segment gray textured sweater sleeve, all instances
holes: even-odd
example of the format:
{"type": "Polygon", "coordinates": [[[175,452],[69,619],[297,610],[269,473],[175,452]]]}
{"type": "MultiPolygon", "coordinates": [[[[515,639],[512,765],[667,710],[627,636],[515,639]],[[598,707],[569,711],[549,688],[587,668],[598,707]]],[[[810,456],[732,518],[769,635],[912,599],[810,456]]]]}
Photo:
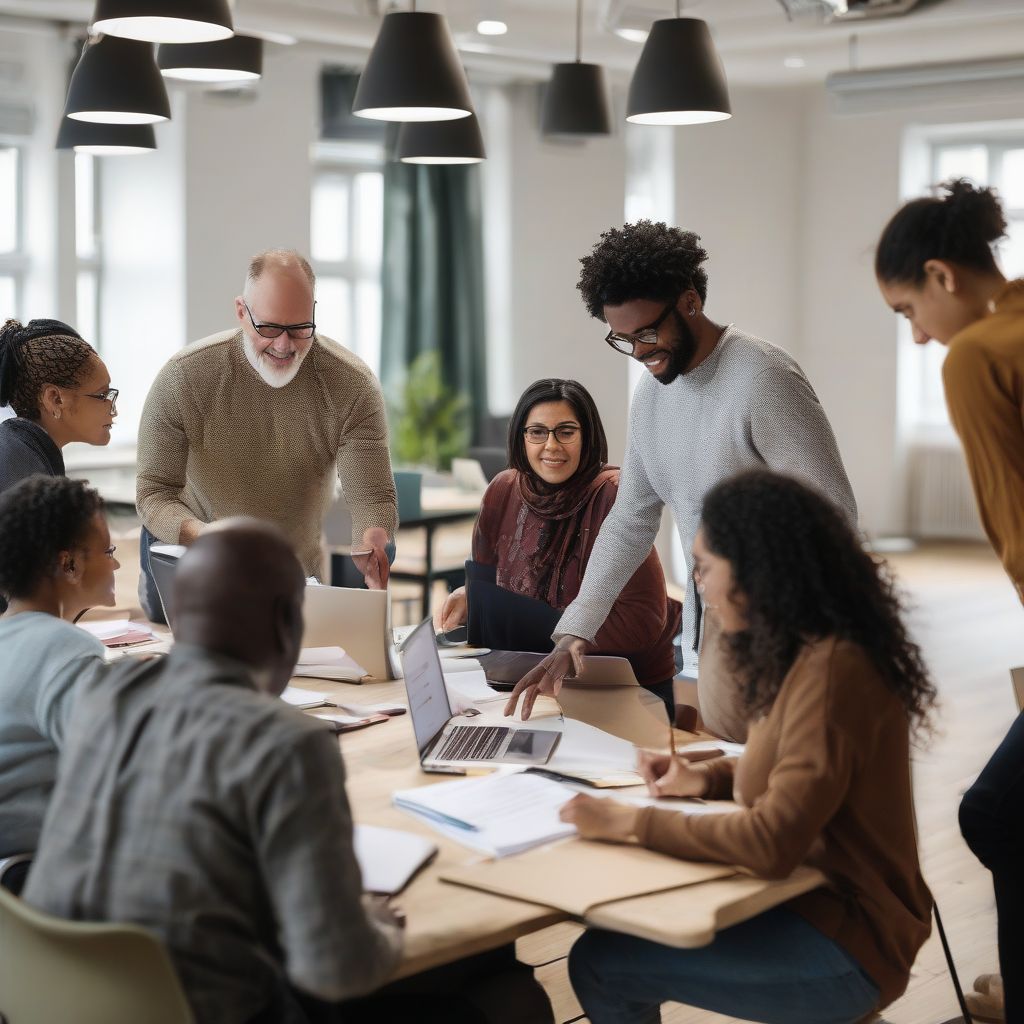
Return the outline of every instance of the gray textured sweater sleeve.
{"type": "Polygon", "coordinates": [[[659,529],[663,502],[650,483],[637,448],[635,429],[631,429],[620,480],[617,499],[602,525],[589,560],[578,596],[565,610],[553,635],[555,639],[564,635],[572,635],[593,641],[622,591],[651,550],[659,529]]]}
{"type": "Polygon", "coordinates": [[[753,392],[758,397],[751,410],[751,441],[768,468],[797,477],[817,488],[841,510],[852,528],[857,528],[857,504],[831,426],[809,381],[795,364],[769,366],[758,375],[753,392]]]}

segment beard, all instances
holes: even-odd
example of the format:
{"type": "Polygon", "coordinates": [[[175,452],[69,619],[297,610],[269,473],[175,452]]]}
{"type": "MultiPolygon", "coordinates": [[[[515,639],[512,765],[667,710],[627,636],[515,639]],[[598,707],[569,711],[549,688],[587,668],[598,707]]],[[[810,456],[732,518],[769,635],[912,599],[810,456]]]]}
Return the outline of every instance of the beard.
{"type": "Polygon", "coordinates": [[[243,348],[247,361],[262,380],[269,386],[276,389],[283,388],[292,381],[297,374],[305,357],[312,346],[307,347],[303,352],[296,352],[295,356],[290,365],[283,369],[274,366],[268,357],[256,349],[247,332],[243,330],[243,348]]]}
{"type": "Polygon", "coordinates": [[[679,311],[674,309],[671,313],[677,329],[676,335],[666,348],[667,365],[661,373],[653,375],[661,385],[668,385],[687,372],[696,352],[698,344],[687,320],[679,311]]]}

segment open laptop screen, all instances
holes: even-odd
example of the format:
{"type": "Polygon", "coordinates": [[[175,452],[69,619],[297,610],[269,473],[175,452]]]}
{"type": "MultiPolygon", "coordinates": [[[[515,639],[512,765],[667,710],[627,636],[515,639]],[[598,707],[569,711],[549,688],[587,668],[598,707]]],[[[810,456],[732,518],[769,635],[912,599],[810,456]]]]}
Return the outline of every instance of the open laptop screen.
{"type": "Polygon", "coordinates": [[[411,633],[402,646],[401,655],[405,683],[416,741],[421,757],[452,716],[431,619],[428,618],[411,633]]]}

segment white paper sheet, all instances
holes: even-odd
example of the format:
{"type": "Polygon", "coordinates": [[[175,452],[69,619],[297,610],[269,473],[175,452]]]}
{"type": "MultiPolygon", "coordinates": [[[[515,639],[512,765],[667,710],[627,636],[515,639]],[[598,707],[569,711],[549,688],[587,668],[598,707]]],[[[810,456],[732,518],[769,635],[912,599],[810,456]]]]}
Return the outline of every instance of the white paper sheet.
{"type": "Polygon", "coordinates": [[[392,895],[401,891],[418,869],[435,855],[438,846],[427,838],[405,831],[360,824],[354,826],[354,840],[355,854],[362,872],[364,890],[373,893],[392,895]]]}
{"type": "Polygon", "coordinates": [[[458,780],[393,793],[395,805],[418,816],[446,835],[465,845],[497,857],[508,856],[576,833],[575,826],[559,821],[557,810],[576,794],[572,788],[538,776],[516,773],[458,780]]]}
{"type": "Polygon", "coordinates": [[[166,544],[156,544],[150,546],[150,551],[156,553],[178,558],[182,557],[187,550],[184,545],[166,544]]]}
{"type": "Polygon", "coordinates": [[[360,665],[340,646],[327,646],[329,647],[303,648],[300,653],[299,659],[293,674],[298,677],[319,678],[337,681],[358,682],[368,675],[367,670],[360,665]]]}
{"type": "Polygon", "coordinates": [[[461,714],[469,708],[501,701],[507,701],[507,695],[494,690],[488,685],[486,677],[481,669],[466,671],[449,672],[445,669],[445,684],[453,714],[461,714]]]}
{"type": "Polygon", "coordinates": [[[78,622],[78,627],[84,630],[102,641],[110,640],[125,634],[133,634],[140,633],[154,639],[156,635],[146,623],[123,620],[98,621],[78,622]]]}
{"type": "Polygon", "coordinates": [[[326,706],[334,706],[332,701],[320,692],[293,686],[287,686],[281,695],[281,699],[295,707],[305,709],[326,706]]]}

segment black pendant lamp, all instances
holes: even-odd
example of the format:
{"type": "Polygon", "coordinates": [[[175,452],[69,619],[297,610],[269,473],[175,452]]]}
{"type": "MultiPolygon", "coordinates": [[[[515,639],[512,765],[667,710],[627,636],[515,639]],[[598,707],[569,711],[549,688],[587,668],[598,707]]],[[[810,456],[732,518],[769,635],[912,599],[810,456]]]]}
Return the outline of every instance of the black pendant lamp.
{"type": "Polygon", "coordinates": [[[171,111],[166,87],[155,62],[152,44],[111,36],[102,36],[87,40],[70,82],[64,113],[68,117],[76,120],[114,124],[150,124],[170,119],[171,111]]]}
{"type": "Polygon", "coordinates": [[[603,68],[597,64],[581,63],[582,0],[577,0],[576,35],[576,58],[574,63],[561,63],[554,65],[553,76],[545,91],[542,109],[542,131],[546,134],[605,135],[611,134],[611,113],[603,68]]]}
{"type": "Polygon", "coordinates": [[[439,14],[413,11],[387,13],[357,85],[352,111],[357,116],[376,120],[406,122],[437,121],[465,118],[473,112],[467,79],[445,19],[439,14]]]}
{"type": "Polygon", "coordinates": [[[702,19],[679,17],[679,0],[676,1],[677,17],[654,21],[630,84],[627,103],[627,120],[638,124],[667,125],[707,123],[732,117],[726,78],[707,25],[702,19]]]}
{"type": "Polygon", "coordinates": [[[486,158],[483,139],[478,120],[474,113],[468,117],[440,122],[404,123],[399,130],[395,155],[400,162],[415,164],[450,165],[479,163],[486,158]]]}
{"type": "Polygon", "coordinates": [[[90,31],[137,40],[161,43],[205,42],[228,38],[233,34],[233,23],[228,0],[97,0],[90,31]]]}
{"type": "Polygon", "coordinates": [[[61,122],[56,143],[57,150],[72,149],[79,152],[101,155],[128,155],[152,152],[157,148],[154,127],[150,124],[109,124],[85,122],[64,117],[61,122]]]}
{"type": "Polygon", "coordinates": [[[229,38],[208,43],[164,44],[157,49],[157,63],[164,77],[182,80],[208,83],[252,81],[262,76],[263,40],[253,36],[237,34],[229,38]]]}

